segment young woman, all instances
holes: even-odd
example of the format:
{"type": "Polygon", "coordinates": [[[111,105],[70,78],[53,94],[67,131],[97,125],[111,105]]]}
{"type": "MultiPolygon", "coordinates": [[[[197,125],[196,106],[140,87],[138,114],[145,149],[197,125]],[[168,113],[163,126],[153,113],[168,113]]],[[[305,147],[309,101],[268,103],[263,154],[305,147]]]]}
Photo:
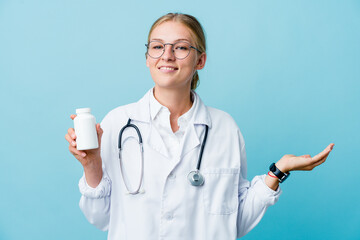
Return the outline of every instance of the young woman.
{"type": "Polygon", "coordinates": [[[65,137],[69,143],[69,150],[80,162],[85,170],[79,184],[81,194],[80,207],[90,223],[103,230],[108,230],[108,239],[234,239],[244,236],[259,222],[268,207],[276,203],[280,194],[279,181],[283,181],[292,170],[311,170],[325,161],[334,144],[330,144],[324,151],[313,157],[309,156],[284,155],[271,169],[267,175],[256,176],[250,183],[246,178],[247,166],[244,140],[238,127],[233,119],[225,112],[206,106],[194,90],[198,83],[197,70],[204,68],[206,61],[206,47],[204,33],[200,24],[192,15],[170,13],[159,18],[153,25],[149,32],[146,56],[146,63],[155,84],[138,102],[119,107],[111,111],[97,127],[98,136],[101,149],[82,151],[76,150],[76,134],[71,127],[65,137]],[[139,133],[142,139],[142,148],[139,149],[139,133]]]}

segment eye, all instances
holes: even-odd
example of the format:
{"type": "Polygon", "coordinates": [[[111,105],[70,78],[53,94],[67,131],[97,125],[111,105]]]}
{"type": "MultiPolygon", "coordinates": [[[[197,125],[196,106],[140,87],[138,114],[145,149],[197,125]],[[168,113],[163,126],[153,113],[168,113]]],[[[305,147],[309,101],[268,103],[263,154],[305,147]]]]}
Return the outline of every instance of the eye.
{"type": "Polygon", "coordinates": [[[163,44],[157,42],[154,42],[150,43],[149,49],[150,48],[151,49],[158,50],[162,50],[164,48],[163,44]]]}
{"type": "Polygon", "coordinates": [[[176,45],[175,43],[174,49],[177,51],[188,51],[189,47],[189,44],[185,43],[177,43],[176,45]]]}

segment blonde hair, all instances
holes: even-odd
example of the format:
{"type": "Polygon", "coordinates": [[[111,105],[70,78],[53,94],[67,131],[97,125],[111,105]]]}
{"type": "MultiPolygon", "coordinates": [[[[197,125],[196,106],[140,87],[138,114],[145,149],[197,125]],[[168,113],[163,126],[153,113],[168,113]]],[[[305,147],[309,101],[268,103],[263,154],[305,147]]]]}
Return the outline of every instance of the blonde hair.
{"type": "MultiPolygon", "coordinates": [[[[148,36],[148,43],[150,40],[150,36],[152,32],[156,27],[165,22],[169,21],[173,21],[181,23],[188,27],[195,42],[195,46],[201,53],[206,52],[206,41],[204,31],[201,25],[197,19],[191,15],[178,13],[169,13],[157,19],[153,24],[150,29],[148,36]]],[[[191,84],[191,90],[195,90],[199,84],[199,76],[197,71],[196,71],[193,76],[191,84]]]]}

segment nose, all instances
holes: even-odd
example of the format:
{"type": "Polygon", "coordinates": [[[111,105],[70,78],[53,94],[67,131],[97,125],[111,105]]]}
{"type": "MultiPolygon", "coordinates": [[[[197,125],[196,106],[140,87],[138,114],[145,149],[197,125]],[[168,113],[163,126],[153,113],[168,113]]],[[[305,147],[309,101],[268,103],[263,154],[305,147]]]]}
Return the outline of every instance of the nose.
{"type": "Polygon", "coordinates": [[[167,44],[166,43],[164,50],[164,54],[163,52],[162,58],[163,60],[168,61],[175,60],[175,58],[173,50],[173,45],[167,44]]]}

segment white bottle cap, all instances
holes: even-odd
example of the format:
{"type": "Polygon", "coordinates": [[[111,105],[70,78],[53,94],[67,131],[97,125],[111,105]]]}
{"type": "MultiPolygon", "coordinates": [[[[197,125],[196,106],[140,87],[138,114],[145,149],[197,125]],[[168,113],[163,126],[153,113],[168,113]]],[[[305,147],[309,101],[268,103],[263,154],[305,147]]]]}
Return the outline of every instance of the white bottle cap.
{"type": "Polygon", "coordinates": [[[78,108],[80,109],[76,109],[76,114],[85,113],[90,113],[91,112],[91,108],[78,108]]]}

